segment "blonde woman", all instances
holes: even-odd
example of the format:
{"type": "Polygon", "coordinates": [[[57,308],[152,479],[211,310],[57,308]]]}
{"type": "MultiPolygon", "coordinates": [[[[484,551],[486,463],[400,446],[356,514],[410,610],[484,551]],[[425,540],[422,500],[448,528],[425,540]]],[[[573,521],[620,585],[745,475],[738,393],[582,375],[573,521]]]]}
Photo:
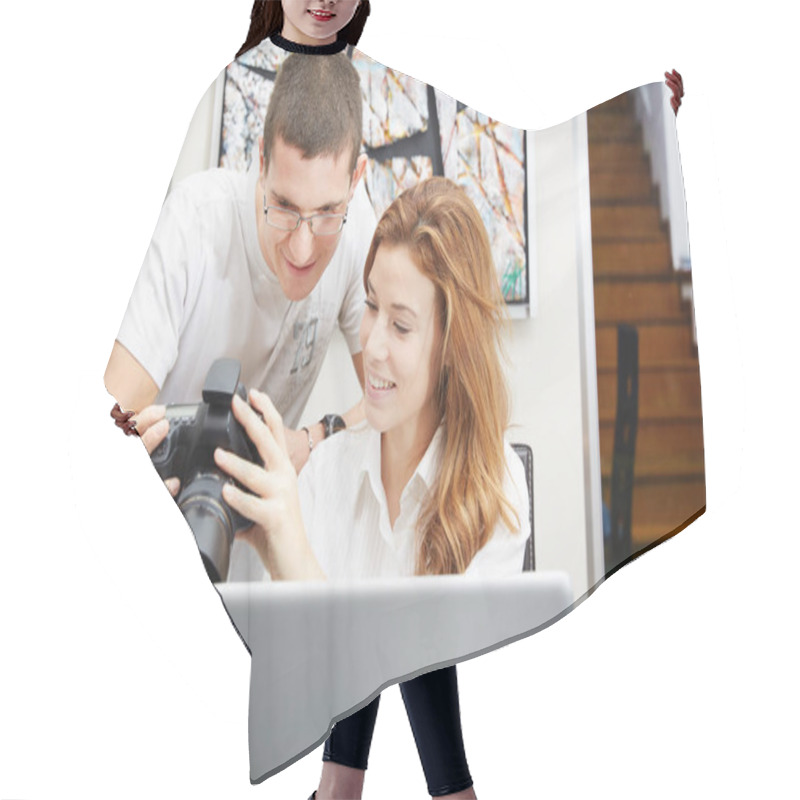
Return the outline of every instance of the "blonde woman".
{"type": "MultiPolygon", "coordinates": [[[[508,396],[499,354],[504,310],[485,229],[477,211],[462,189],[445,178],[432,178],[405,192],[386,211],[377,226],[364,271],[366,306],[360,333],[364,357],[366,422],[326,439],[314,452],[298,479],[287,454],[281,419],[265,394],[250,392],[250,406],[236,398],[233,409],[264,460],[263,468],[218,449],[216,463],[246,489],[226,485],[225,501],[257,524],[241,536],[256,549],[272,579],[347,579],[459,573],[472,577],[519,574],[528,532],[528,500],[522,464],[504,439],[508,410],[508,396]]],[[[432,797],[475,798],[462,743],[454,668],[429,673],[401,686],[432,797]]],[[[378,700],[335,726],[328,742],[317,799],[360,796],[378,700]]]]}

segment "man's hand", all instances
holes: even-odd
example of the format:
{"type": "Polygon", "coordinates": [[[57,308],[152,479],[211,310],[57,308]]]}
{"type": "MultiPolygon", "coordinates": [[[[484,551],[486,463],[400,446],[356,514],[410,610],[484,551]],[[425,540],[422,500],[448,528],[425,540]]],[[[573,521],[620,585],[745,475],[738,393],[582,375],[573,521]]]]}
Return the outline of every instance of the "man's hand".
{"type": "MultiPolygon", "coordinates": [[[[166,407],[162,405],[152,405],[145,408],[133,418],[136,424],[136,429],[149,455],[163,442],[167,435],[169,428],[169,422],[165,417],[166,407]]],[[[167,478],[164,482],[173,497],[177,495],[181,484],[177,477],[167,478]]]]}
{"type": "Polygon", "coordinates": [[[134,411],[123,411],[118,403],[115,403],[109,415],[115,420],[115,425],[121,429],[127,436],[138,436],[135,420],[132,419],[134,415],[134,411]]]}
{"type": "Polygon", "coordinates": [[[676,116],[681,105],[684,94],[683,80],[681,75],[674,69],[670,72],[665,72],[666,84],[673,94],[672,98],[670,98],[670,104],[676,116]]]}

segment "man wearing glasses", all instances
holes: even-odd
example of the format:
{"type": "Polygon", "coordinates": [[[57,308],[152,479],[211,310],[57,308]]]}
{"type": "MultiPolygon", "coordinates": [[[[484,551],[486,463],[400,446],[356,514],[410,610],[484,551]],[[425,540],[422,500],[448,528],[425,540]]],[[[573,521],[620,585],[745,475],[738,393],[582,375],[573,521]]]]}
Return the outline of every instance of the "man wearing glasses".
{"type": "Polygon", "coordinates": [[[241,382],[267,393],[284,419],[292,460],[299,472],[314,444],[345,423],[352,425],[364,416],[359,404],[340,418],[330,414],[323,421],[295,432],[337,323],[345,337],[362,387],[363,370],[358,333],[364,303],[363,268],[376,220],[363,188],[356,192],[366,167],[366,156],[361,155],[362,103],[358,74],[344,55],[290,55],[282,64],[271,95],[259,151],[259,169],[244,174],[218,168],[191,176],[176,186],[166,200],[107,367],[104,383],[123,409],[139,412],[153,403],[198,403],[206,375],[215,358],[232,357],[242,362],[241,382]]]}

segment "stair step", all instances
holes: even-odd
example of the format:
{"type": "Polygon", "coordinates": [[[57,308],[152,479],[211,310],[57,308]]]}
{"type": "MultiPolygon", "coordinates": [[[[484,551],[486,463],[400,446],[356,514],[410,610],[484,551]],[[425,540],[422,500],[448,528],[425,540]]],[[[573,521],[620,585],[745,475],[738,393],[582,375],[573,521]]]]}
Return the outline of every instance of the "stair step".
{"type": "MultiPolygon", "coordinates": [[[[660,366],[660,367],[684,365],[688,362],[696,363],[696,352],[691,324],[687,322],[682,324],[665,324],[641,325],[637,327],[639,342],[639,360],[641,368],[660,366]]],[[[596,327],[596,352],[598,369],[617,369],[617,343],[618,337],[616,325],[605,325],[596,327]]]]}
{"type": "Polygon", "coordinates": [[[641,141],[628,142],[610,141],[590,142],[588,152],[591,172],[610,171],[616,172],[643,169],[649,173],[649,160],[645,153],[641,141]]]}
{"type": "Polygon", "coordinates": [[[618,275],[626,275],[650,273],[672,274],[671,265],[671,256],[669,242],[664,238],[658,241],[614,242],[598,241],[593,244],[593,266],[595,276],[618,275]]]}
{"type": "Polygon", "coordinates": [[[590,197],[592,203],[613,200],[622,200],[651,202],[654,197],[654,191],[649,173],[646,168],[634,171],[627,170],[623,171],[618,170],[608,171],[600,170],[590,171],[590,197]]]}
{"type": "MultiPolygon", "coordinates": [[[[698,419],[685,421],[640,421],[637,430],[634,469],[635,478],[671,478],[703,475],[705,471],[703,429],[702,421],[698,419]]],[[[609,479],[612,474],[615,425],[613,421],[600,425],[600,444],[602,476],[609,479]]]]}
{"type": "MultiPolygon", "coordinates": [[[[705,481],[702,476],[694,479],[639,482],[634,485],[632,504],[632,536],[635,551],[667,535],[683,524],[706,505],[705,481]]],[[[610,501],[610,484],[604,481],[603,496],[607,506],[610,501]]]]}
{"type": "Polygon", "coordinates": [[[694,516],[694,512],[678,525],[665,532],[662,525],[658,524],[647,525],[641,524],[634,527],[632,533],[634,552],[638,552],[657,541],[670,534],[674,534],[678,528],[682,528],[688,520],[694,516]]]}
{"type": "MultiPolygon", "coordinates": [[[[669,369],[639,372],[639,421],[660,420],[694,420],[701,418],[702,412],[699,368],[691,369],[669,369]]],[[[616,373],[598,373],[598,395],[599,415],[601,423],[614,421],[616,416],[617,378],[616,373]]]]}
{"type": "Polygon", "coordinates": [[[635,116],[631,114],[619,112],[593,109],[587,115],[587,125],[590,144],[594,142],[612,140],[641,142],[641,127],[635,116]]]}
{"type": "Polygon", "coordinates": [[[671,278],[666,280],[612,280],[596,279],[594,285],[595,319],[598,325],[605,323],[674,322],[688,320],[690,316],[681,299],[679,284],[671,278]]]}
{"type": "Polygon", "coordinates": [[[622,203],[611,205],[603,205],[593,204],[591,208],[592,243],[612,240],[639,241],[643,240],[656,241],[665,240],[666,235],[656,203],[622,203]]]}
{"type": "Polygon", "coordinates": [[[705,480],[701,478],[695,480],[645,484],[634,487],[632,513],[632,535],[635,545],[646,545],[670,533],[699,511],[706,503],[705,480]]]}

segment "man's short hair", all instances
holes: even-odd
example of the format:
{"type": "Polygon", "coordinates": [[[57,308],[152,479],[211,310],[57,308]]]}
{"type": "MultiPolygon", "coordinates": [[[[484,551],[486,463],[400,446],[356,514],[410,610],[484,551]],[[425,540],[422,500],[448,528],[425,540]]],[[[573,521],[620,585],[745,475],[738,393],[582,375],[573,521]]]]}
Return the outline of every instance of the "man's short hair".
{"type": "Polygon", "coordinates": [[[355,169],[362,141],[362,101],[359,75],[344,53],[331,55],[292,54],[286,58],[279,70],[268,106],[263,135],[264,171],[268,169],[270,153],[276,139],[280,138],[287,144],[298,148],[308,160],[320,156],[332,156],[336,158],[348,148],[352,151],[351,170],[355,169]]]}

